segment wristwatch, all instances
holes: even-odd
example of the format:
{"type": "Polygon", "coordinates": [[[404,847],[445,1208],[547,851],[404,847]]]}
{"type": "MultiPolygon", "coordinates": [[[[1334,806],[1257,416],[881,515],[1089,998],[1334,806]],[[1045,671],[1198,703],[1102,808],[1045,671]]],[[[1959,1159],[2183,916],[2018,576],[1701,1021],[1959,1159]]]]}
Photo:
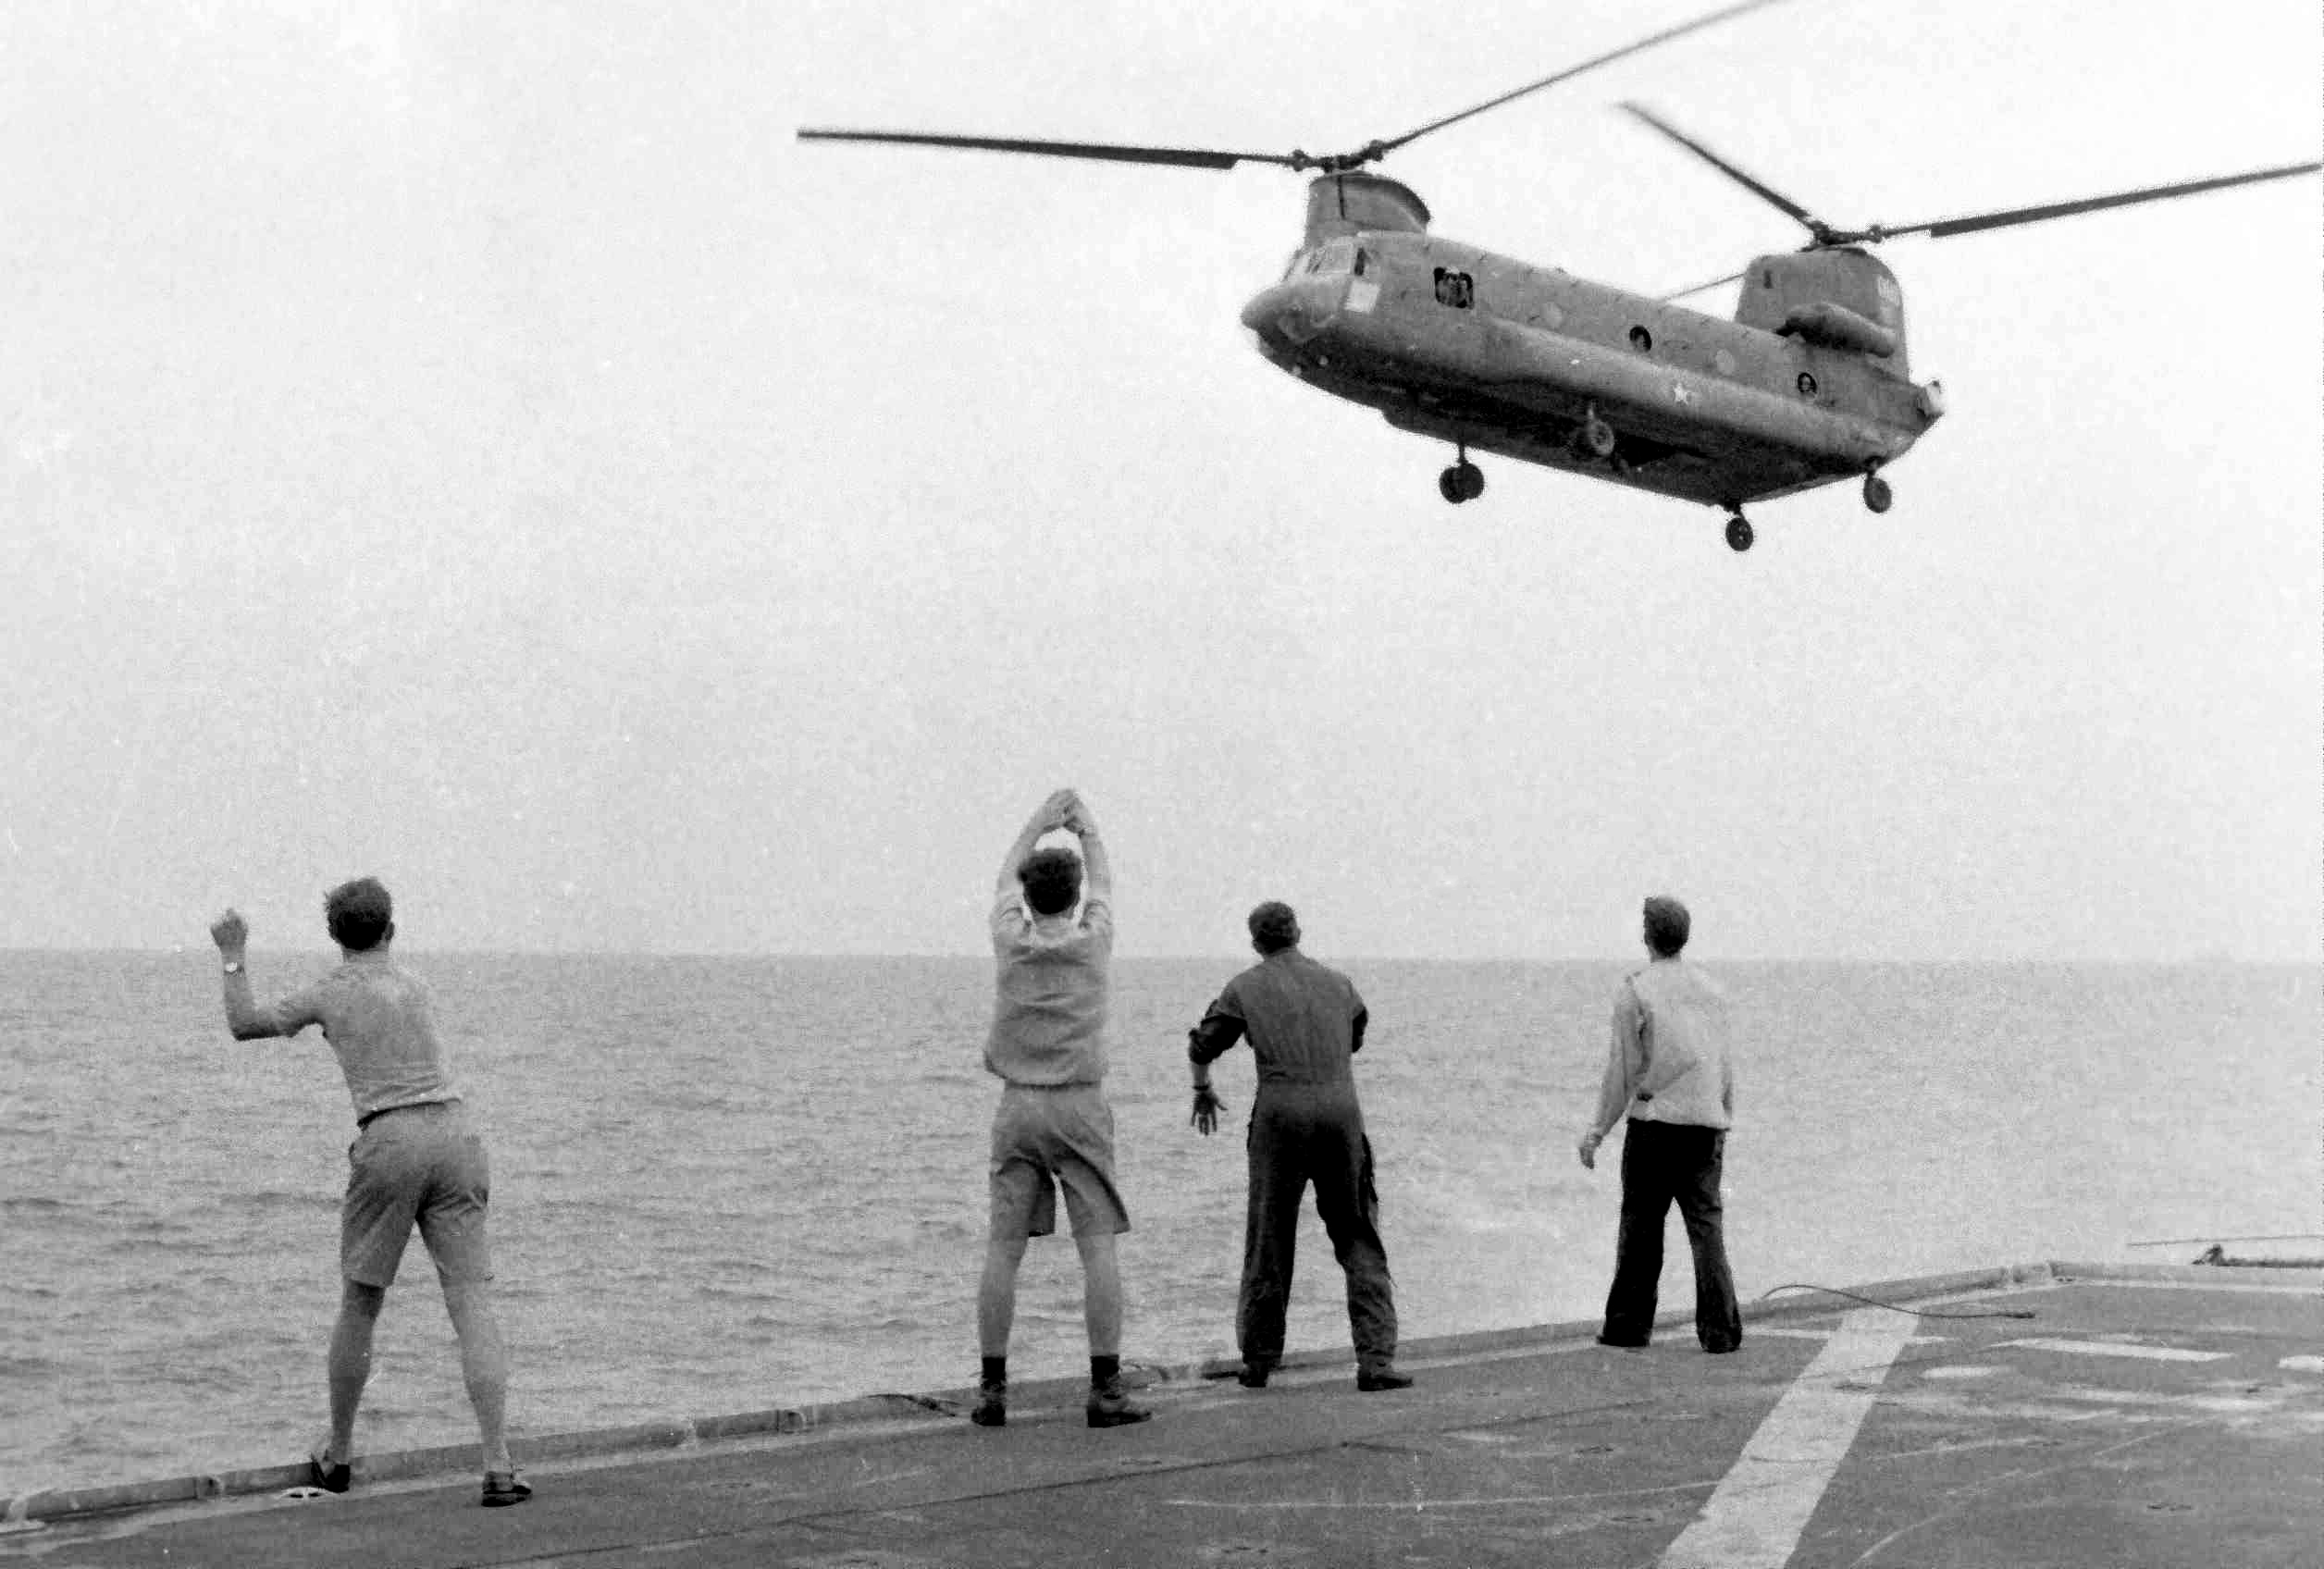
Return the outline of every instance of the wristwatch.
{"type": "Polygon", "coordinates": [[[242,962],[238,960],[230,960],[224,963],[223,968],[223,974],[230,976],[244,973],[244,966],[242,962]]]}

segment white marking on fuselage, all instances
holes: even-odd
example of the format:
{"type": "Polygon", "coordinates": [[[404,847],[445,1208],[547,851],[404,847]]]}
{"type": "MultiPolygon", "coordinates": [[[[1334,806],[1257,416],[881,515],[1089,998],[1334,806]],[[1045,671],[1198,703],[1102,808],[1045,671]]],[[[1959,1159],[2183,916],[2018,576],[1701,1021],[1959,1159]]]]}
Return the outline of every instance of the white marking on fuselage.
{"type": "Polygon", "coordinates": [[[1780,1569],[1788,1562],[1810,1518],[1873,1405],[1887,1369],[1910,1338],[1911,1323],[1899,1316],[1870,1310],[1848,1313],[1825,1346],[1785,1392],[1749,1439],[1695,1521],[1670,1544],[1658,1562],[1663,1569],[1780,1569]]]}
{"type": "Polygon", "coordinates": [[[2003,1346],[2016,1346],[2070,1354],[2134,1358],[2149,1360],[2179,1362],[2206,1362],[2228,1359],[2231,1353],[2194,1351],[2176,1347],[2043,1338],[2032,1338],[1998,1342],[2003,1346]]]}

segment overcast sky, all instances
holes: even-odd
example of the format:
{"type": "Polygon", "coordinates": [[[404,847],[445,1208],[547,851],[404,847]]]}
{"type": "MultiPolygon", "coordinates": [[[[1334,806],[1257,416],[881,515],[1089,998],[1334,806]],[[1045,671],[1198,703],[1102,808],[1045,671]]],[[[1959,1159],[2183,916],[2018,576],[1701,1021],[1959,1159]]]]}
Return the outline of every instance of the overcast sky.
{"type": "MultiPolygon", "coordinates": [[[[795,142],[797,127],[837,124],[1314,153],[1396,134],[1707,8],[1705,2],[604,5],[93,1],[0,13],[1,489],[8,564],[0,601],[0,945],[169,946],[236,901],[268,945],[315,946],[323,888],[369,871],[397,890],[406,946],[972,954],[1000,852],[1048,788],[1080,785],[1114,849],[1124,953],[1235,953],[1249,903],[1288,897],[1327,956],[1628,955],[1643,893],[1683,896],[1706,957],[2306,958],[2322,943],[2319,190],[2312,179],[1882,253],[1903,283],[1915,376],[1944,380],[1953,412],[1891,473],[1896,509],[1875,519],[1849,484],[1755,509],[1759,547],[1732,555],[1714,512],[1486,456],[1488,495],[1455,512],[1435,491],[1447,451],[1269,367],[1236,321],[1300,238],[1303,180],[1263,165],[1218,173],[795,142]]],[[[1440,234],[1644,292],[1670,290],[1801,242],[1799,229],[1613,109],[1639,98],[1835,223],[1910,222],[2315,157],[2324,56],[2313,0],[2088,5],[2058,0],[1795,0],[1423,138],[1383,166],[1426,196],[1440,234]]]]}

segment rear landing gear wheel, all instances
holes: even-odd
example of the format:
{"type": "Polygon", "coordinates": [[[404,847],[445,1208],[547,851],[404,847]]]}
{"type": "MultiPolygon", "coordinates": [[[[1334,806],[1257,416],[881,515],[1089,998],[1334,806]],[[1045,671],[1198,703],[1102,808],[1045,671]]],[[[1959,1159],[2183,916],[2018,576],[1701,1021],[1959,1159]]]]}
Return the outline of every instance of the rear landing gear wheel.
{"type": "Polygon", "coordinates": [[[1865,506],[1875,514],[1885,513],[1889,511],[1893,500],[1892,489],[1887,482],[1875,474],[1868,473],[1863,483],[1862,494],[1865,506]]]}
{"type": "Polygon", "coordinates": [[[1584,450],[1590,455],[1602,460],[1611,457],[1615,451],[1617,437],[1613,427],[1592,412],[1580,428],[1579,439],[1584,450]]]}
{"type": "Polygon", "coordinates": [[[1730,515],[1725,526],[1724,536],[1727,543],[1733,550],[1739,553],[1749,550],[1755,539],[1753,527],[1739,511],[1730,515]]]}
{"type": "Polygon", "coordinates": [[[1447,502],[1457,504],[1481,497],[1485,488],[1485,478],[1480,468],[1464,459],[1440,472],[1439,486],[1440,494],[1447,502]]]}

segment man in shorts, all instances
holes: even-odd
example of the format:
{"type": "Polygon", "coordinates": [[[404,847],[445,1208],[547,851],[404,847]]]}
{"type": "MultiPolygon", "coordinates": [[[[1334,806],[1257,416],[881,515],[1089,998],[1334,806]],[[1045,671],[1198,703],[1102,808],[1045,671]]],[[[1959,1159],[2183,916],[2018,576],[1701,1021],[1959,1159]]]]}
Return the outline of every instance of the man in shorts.
{"type": "Polygon", "coordinates": [[[991,1132],[989,1240],[979,1294],[980,1390],[970,1418],[981,1427],[1002,1427],[1007,1421],[1007,1353],[1013,1322],[1017,1277],[1029,1239],[1054,1233],[1059,1185],[1082,1266],[1092,1380],[1085,1409],[1088,1426],[1102,1428],[1144,1422],[1153,1414],[1128,1400],[1119,1367],[1122,1304],[1115,1238],[1131,1225],[1114,1178],[1113,1119],[1103,1092],[1113,924],[1109,864],[1094,822],[1075,791],[1055,791],[1021,829],[1002,864],[989,922],[996,962],[995,1007],[983,1062],[1005,1084],[991,1132]],[[1070,832],[1082,850],[1035,848],[1045,834],[1070,832]]]}
{"type": "Polygon", "coordinates": [[[481,1432],[485,1506],[521,1504],[532,1492],[513,1466],[505,1438],[506,1353],[488,1294],[491,1270],[485,1229],[489,1180],[485,1152],[446,1069],[426,986],[389,957],[394,928],[389,894],[375,878],[362,878],[331,890],[326,901],[327,930],[341,950],[341,965],[315,984],[265,1006],[255,1002],[245,964],[248,923],[230,908],[210,927],[223,961],[226,1021],[237,1041],[294,1036],[309,1025],[320,1025],[345,1077],[358,1125],[341,1217],[342,1301],[328,1351],[330,1435],[322,1450],[309,1456],[310,1483],[336,1494],[351,1486],[353,1425],[367,1378],[376,1322],[414,1224],[436,1267],[461,1351],[464,1379],[481,1432]]]}

